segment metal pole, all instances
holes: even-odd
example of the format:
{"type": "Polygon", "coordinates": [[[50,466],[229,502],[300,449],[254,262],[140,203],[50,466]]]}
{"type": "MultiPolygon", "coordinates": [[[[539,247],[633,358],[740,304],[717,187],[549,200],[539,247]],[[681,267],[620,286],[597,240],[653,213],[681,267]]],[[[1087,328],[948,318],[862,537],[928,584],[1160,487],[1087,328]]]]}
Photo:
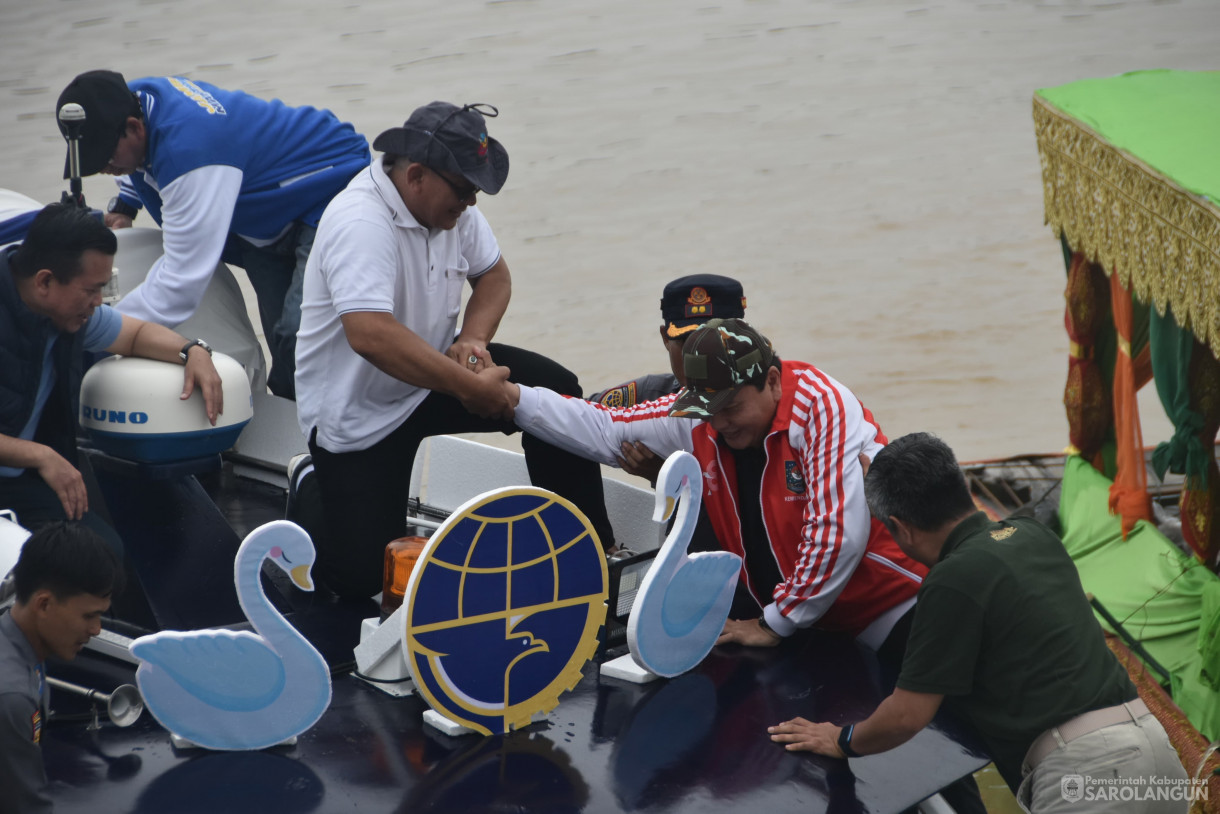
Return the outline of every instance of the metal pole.
{"type": "Polygon", "coordinates": [[[1092,606],[1127,644],[1131,650],[1149,666],[1164,677],[1166,683],[1170,683],[1170,672],[1152,657],[1139,641],[1132,636],[1122,625],[1102,604],[1095,596],[1089,593],[1087,597],[1092,606]]]}
{"type": "Polygon", "coordinates": [[[110,694],[59,679],[47,676],[45,680],[52,687],[84,696],[94,703],[94,721],[89,728],[98,729],[96,703],[101,702],[106,704],[108,717],[116,726],[123,727],[129,726],[139,718],[144,708],[143,702],[136,687],[129,684],[120,685],[110,694]]]}

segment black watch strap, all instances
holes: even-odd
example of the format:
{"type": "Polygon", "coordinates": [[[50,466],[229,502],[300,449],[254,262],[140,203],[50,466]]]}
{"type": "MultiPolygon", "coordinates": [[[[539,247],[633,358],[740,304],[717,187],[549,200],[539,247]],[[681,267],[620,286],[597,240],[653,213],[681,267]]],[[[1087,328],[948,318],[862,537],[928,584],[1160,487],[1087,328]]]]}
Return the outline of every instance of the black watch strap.
{"type": "Polygon", "coordinates": [[[107,213],[122,215],[134,219],[139,212],[139,209],[127,203],[121,198],[117,196],[111,199],[107,207],[107,213]]]}
{"type": "Polygon", "coordinates": [[[854,723],[841,728],[840,734],[837,741],[838,746],[845,756],[854,758],[862,756],[851,747],[851,739],[854,732],[854,723]]]}

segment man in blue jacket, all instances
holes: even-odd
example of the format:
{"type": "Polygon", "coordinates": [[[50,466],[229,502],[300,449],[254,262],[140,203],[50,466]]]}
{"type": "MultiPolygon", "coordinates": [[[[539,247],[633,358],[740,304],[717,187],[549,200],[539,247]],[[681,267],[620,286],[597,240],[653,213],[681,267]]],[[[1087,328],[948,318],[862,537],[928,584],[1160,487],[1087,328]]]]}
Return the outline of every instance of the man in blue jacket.
{"type": "Polygon", "coordinates": [[[294,399],[295,342],[300,319],[301,285],[315,230],[324,208],[371,159],[367,140],[328,111],[287,105],[179,77],[153,77],[127,81],[117,72],[96,69],[77,76],[61,93],[56,107],[77,102],[87,113],[80,142],[80,173],[85,176],[101,172],[126,178],[119,195],[108,207],[107,226],[128,226],[141,204],[163,229],[164,255],[151,268],[145,281],[125,297],[118,307],[125,314],[172,327],[191,317],[227,244],[245,270],[257,295],[262,326],[271,354],[270,391],[294,399]]]}

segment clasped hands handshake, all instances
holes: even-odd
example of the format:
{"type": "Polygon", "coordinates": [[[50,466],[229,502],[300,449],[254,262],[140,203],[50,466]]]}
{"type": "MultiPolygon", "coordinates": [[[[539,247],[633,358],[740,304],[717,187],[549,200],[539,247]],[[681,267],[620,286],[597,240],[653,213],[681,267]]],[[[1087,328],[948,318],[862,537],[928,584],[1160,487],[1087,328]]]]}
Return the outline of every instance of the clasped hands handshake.
{"type": "Polygon", "coordinates": [[[457,392],[457,397],[468,412],[483,418],[511,420],[520,396],[518,385],[508,381],[510,368],[496,365],[486,347],[474,342],[458,340],[445,351],[447,356],[475,376],[463,378],[463,387],[457,392]]]}

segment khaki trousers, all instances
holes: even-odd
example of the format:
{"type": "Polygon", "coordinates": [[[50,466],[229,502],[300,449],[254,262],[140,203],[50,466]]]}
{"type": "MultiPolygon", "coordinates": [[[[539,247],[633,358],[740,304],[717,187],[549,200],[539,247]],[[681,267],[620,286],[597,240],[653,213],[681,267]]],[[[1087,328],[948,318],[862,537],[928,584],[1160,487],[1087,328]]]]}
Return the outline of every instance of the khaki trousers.
{"type": "Polygon", "coordinates": [[[1023,780],[1016,797],[1024,810],[1034,814],[1185,814],[1196,788],[1187,781],[1187,775],[1163,728],[1155,716],[1148,714],[1137,719],[1102,728],[1066,743],[1046,756],[1023,780]]]}

